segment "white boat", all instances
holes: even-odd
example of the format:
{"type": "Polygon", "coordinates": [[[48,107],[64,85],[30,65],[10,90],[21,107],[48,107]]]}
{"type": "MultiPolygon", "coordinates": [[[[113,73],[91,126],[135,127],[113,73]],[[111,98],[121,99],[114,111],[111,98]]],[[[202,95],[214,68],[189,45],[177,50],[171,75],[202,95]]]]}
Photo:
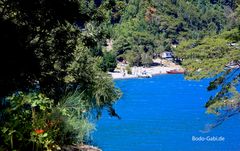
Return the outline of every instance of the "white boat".
{"type": "Polygon", "coordinates": [[[146,71],[138,74],[136,75],[140,78],[151,78],[153,76],[149,73],[147,73],[146,71]]]}

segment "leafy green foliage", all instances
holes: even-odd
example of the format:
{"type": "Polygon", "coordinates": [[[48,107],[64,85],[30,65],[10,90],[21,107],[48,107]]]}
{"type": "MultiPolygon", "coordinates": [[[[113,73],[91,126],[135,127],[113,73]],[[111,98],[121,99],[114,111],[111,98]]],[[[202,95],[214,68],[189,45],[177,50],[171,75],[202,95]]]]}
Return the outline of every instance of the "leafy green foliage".
{"type": "Polygon", "coordinates": [[[0,110],[1,129],[5,126],[5,132],[0,134],[0,140],[5,139],[4,147],[11,149],[18,147],[17,149],[27,148],[32,145],[33,149],[37,150],[35,145],[45,149],[51,148],[54,144],[59,145],[63,145],[63,143],[76,143],[85,141],[85,137],[89,131],[93,128],[88,120],[89,116],[75,115],[73,111],[64,105],[58,106],[61,100],[65,95],[75,92],[79,95],[81,94],[81,99],[74,95],[72,98],[79,107],[84,106],[87,113],[97,112],[95,118],[100,115],[103,108],[106,108],[114,113],[113,105],[120,96],[120,91],[116,89],[112,80],[101,68],[101,63],[102,47],[109,36],[109,32],[105,30],[110,22],[108,9],[113,7],[119,7],[119,11],[123,7],[121,3],[110,5],[111,1],[106,1],[97,4],[96,1],[74,0],[62,0],[58,1],[54,0],[42,1],[37,0],[31,1],[17,1],[5,0],[0,2],[0,11],[1,15],[0,22],[1,43],[0,62],[1,73],[0,78],[0,99],[5,101],[7,96],[14,94],[14,96],[4,103],[0,104],[1,112],[0,110]],[[15,141],[23,145],[15,146],[15,141]],[[63,115],[62,110],[66,110],[66,115],[63,115]],[[17,95],[20,90],[23,93],[17,95]],[[37,132],[33,132],[36,127],[37,132]]]}
{"type": "Polygon", "coordinates": [[[26,94],[22,92],[18,92],[7,98],[8,104],[2,112],[5,118],[3,123],[0,124],[1,130],[1,136],[4,142],[1,142],[2,148],[17,149],[25,149],[27,150],[31,148],[34,150],[43,149],[49,150],[60,149],[60,147],[66,144],[81,143],[88,141],[90,132],[94,129],[93,125],[88,119],[91,114],[90,110],[92,107],[86,105],[87,100],[83,100],[83,93],[76,92],[68,95],[61,99],[60,103],[58,105],[54,105],[52,100],[40,93],[33,92],[26,94]],[[9,148],[8,144],[12,144],[9,148]]]}
{"type": "Polygon", "coordinates": [[[6,98],[7,103],[4,109],[1,111],[4,116],[4,122],[0,123],[1,131],[0,133],[3,140],[2,145],[3,148],[7,148],[12,150],[15,149],[26,149],[30,146],[34,147],[34,144],[30,142],[36,143],[36,146],[43,145],[47,144],[46,149],[53,147],[53,142],[51,136],[47,136],[48,132],[42,135],[37,135],[34,130],[39,129],[45,129],[45,130],[49,129],[48,125],[45,123],[47,119],[48,115],[51,110],[53,104],[53,100],[51,100],[42,94],[33,92],[26,94],[22,92],[17,92],[11,96],[6,98]],[[32,139],[33,136],[36,139],[32,139]],[[50,141],[52,143],[48,143],[50,141]]]}
{"type": "Polygon", "coordinates": [[[108,71],[113,72],[117,65],[116,58],[116,56],[110,52],[106,52],[105,54],[104,52],[103,59],[101,67],[103,70],[104,71],[108,71]]]}
{"type": "Polygon", "coordinates": [[[74,144],[86,142],[89,140],[90,133],[93,129],[94,131],[94,125],[87,119],[90,119],[91,114],[90,113],[91,106],[85,102],[87,102],[88,101],[83,99],[83,93],[80,93],[76,91],[77,92],[71,93],[63,97],[52,113],[51,118],[52,120],[56,119],[56,118],[61,120],[59,132],[57,135],[57,140],[59,140],[60,144],[74,144]]]}
{"type": "MultiPolygon", "coordinates": [[[[0,28],[4,38],[1,41],[4,47],[1,61],[2,68],[1,81],[1,95],[2,97],[17,90],[26,90],[38,87],[42,93],[55,100],[55,104],[67,92],[75,91],[78,86],[80,91],[85,91],[90,100],[94,102],[100,98],[92,98],[96,92],[96,81],[100,79],[99,77],[106,77],[99,66],[100,60],[93,52],[94,49],[99,48],[98,44],[100,45],[104,39],[102,32],[101,20],[96,16],[98,11],[102,11],[106,8],[105,4],[102,6],[96,7],[92,0],[89,5],[83,1],[66,1],[57,2],[56,6],[54,1],[44,2],[38,1],[30,3],[10,1],[6,0],[1,7],[3,16],[1,22],[4,28],[0,28]],[[74,24],[78,22],[84,23],[82,29],[74,24]],[[66,9],[67,15],[61,12],[66,9]]],[[[112,98],[108,97],[110,103],[104,102],[110,105],[116,99],[115,94],[115,89],[111,80],[107,77],[109,85],[98,85],[104,87],[110,85],[113,90],[107,94],[114,93],[112,98]]],[[[101,87],[98,89],[106,89],[101,87]]]]}
{"type": "Polygon", "coordinates": [[[131,70],[130,66],[126,66],[126,70],[128,74],[132,74],[132,70],[131,70]]]}
{"type": "Polygon", "coordinates": [[[217,94],[209,99],[210,100],[206,103],[207,113],[214,113],[219,115],[219,119],[216,125],[212,126],[214,127],[220,124],[225,120],[234,115],[240,112],[239,100],[239,90],[236,89],[239,85],[240,74],[239,73],[240,48],[238,47],[240,43],[240,34],[238,29],[232,29],[234,30],[224,32],[218,35],[211,37],[207,37],[201,40],[195,41],[190,41],[184,42],[178,47],[177,51],[178,56],[184,59],[183,64],[187,71],[186,78],[191,79],[199,79],[211,77],[215,79],[209,84],[208,91],[218,89],[217,94]],[[235,66],[231,68],[229,67],[231,64],[235,66]]]}
{"type": "Polygon", "coordinates": [[[231,13],[229,18],[231,19],[227,26],[231,30],[226,30],[220,34],[207,37],[200,40],[190,40],[182,42],[180,46],[177,49],[177,55],[183,59],[183,65],[187,70],[186,79],[199,79],[211,77],[215,79],[209,83],[208,90],[217,90],[216,95],[210,98],[206,104],[207,112],[217,114],[218,116],[217,122],[210,127],[215,127],[221,124],[226,120],[232,116],[240,112],[240,108],[239,104],[240,100],[238,87],[239,87],[240,76],[239,72],[240,66],[239,60],[240,60],[240,20],[239,7],[236,6],[240,3],[237,1],[221,1],[221,4],[225,5],[229,5],[234,11],[231,13]]]}
{"type": "Polygon", "coordinates": [[[179,46],[177,50],[178,56],[182,57],[182,58],[186,59],[183,63],[183,65],[187,67],[188,72],[188,76],[189,78],[200,79],[208,77],[213,77],[219,74],[220,73],[225,71],[225,66],[229,63],[233,61],[236,62],[239,60],[239,49],[229,44],[232,43],[232,39],[234,35],[239,33],[237,29],[233,29],[235,30],[228,31],[216,36],[212,37],[207,37],[202,40],[198,41],[192,41],[182,42],[180,46],[179,46]]]}

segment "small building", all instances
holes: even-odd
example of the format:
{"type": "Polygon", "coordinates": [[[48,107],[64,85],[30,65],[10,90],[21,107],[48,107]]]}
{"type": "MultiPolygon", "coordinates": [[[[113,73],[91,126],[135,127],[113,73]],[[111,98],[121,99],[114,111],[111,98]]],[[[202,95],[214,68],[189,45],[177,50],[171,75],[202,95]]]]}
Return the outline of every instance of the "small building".
{"type": "Polygon", "coordinates": [[[173,53],[169,51],[164,51],[166,52],[162,52],[160,55],[162,59],[171,60],[175,59],[174,58],[173,53]]]}

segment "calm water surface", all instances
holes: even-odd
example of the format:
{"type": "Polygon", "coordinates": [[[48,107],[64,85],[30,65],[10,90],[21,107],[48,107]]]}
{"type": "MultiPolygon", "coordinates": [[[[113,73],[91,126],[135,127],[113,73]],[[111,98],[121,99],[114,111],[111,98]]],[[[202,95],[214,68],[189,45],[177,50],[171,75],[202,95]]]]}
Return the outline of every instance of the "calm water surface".
{"type": "Polygon", "coordinates": [[[147,79],[137,79],[117,80],[116,85],[123,91],[123,97],[116,103],[115,107],[118,113],[121,117],[121,120],[109,117],[105,112],[102,118],[97,124],[97,130],[93,136],[94,144],[103,149],[103,151],[153,151],[172,150],[179,151],[183,150],[190,151],[240,151],[240,116],[238,115],[230,119],[220,126],[208,132],[204,131],[206,125],[211,124],[214,120],[214,116],[206,114],[204,106],[206,101],[212,93],[207,92],[206,90],[209,80],[195,81],[188,81],[184,80],[183,75],[162,75],[147,79]],[[208,137],[206,136],[224,137],[225,141],[192,141],[192,137],[201,137],[208,137]]]}

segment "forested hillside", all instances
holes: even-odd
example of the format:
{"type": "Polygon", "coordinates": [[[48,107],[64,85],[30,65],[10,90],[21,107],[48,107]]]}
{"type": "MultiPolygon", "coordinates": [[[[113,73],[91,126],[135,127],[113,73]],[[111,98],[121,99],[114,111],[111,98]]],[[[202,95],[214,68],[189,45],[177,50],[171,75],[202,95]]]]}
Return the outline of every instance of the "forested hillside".
{"type": "Polygon", "coordinates": [[[238,4],[234,1],[221,1],[199,0],[161,0],[163,1],[153,0],[146,1],[140,0],[130,0],[128,1],[117,1],[117,8],[113,15],[112,24],[113,22],[113,51],[120,59],[123,58],[127,60],[130,64],[139,66],[151,63],[151,59],[158,53],[165,51],[170,51],[174,48],[170,46],[179,44],[183,40],[195,39],[196,40],[208,36],[221,33],[224,30],[232,29],[236,24],[236,18],[234,11],[238,4]]]}

